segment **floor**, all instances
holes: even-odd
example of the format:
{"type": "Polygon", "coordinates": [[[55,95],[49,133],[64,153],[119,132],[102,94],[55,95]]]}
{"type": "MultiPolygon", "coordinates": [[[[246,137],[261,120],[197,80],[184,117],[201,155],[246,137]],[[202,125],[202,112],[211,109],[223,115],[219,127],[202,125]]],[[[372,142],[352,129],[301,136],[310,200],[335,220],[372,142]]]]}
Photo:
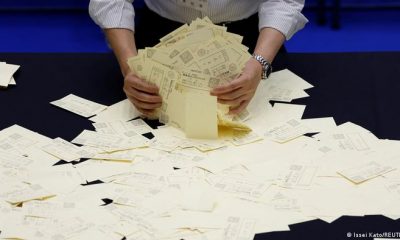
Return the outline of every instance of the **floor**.
{"type": "MultiPolygon", "coordinates": [[[[86,11],[10,11],[1,11],[0,16],[0,52],[106,52],[110,51],[99,28],[92,21],[86,11]]],[[[310,20],[306,27],[285,44],[289,52],[343,52],[366,51],[400,51],[400,9],[366,10],[359,9],[357,10],[344,10],[341,14],[341,30],[332,30],[329,25],[319,26],[316,22],[316,13],[312,10],[307,10],[303,13],[310,20]]]]}

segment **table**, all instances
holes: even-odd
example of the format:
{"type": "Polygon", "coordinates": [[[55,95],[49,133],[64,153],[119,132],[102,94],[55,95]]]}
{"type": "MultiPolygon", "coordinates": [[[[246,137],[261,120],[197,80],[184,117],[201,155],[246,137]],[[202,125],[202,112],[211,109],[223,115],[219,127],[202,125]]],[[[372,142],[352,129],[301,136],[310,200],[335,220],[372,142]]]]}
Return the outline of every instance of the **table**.
{"type": "MultiPolygon", "coordinates": [[[[84,129],[93,129],[89,120],[52,106],[48,103],[72,93],[105,105],[110,105],[125,98],[122,88],[123,82],[117,62],[112,54],[84,54],[0,53],[0,61],[22,65],[15,77],[18,85],[0,91],[0,129],[17,124],[52,138],[61,137],[70,141],[84,129]]],[[[400,91],[400,52],[387,52],[383,53],[342,53],[292,54],[278,55],[273,65],[274,70],[288,68],[316,87],[307,91],[311,96],[294,102],[307,105],[304,115],[305,118],[333,116],[337,124],[351,121],[368,129],[381,139],[400,139],[400,109],[397,105],[400,91]]],[[[291,231],[260,234],[256,236],[256,240],[299,239],[353,239],[346,236],[348,232],[353,233],[373,232],[378,233],[388,231],[399,232],[400,220],[395,221],[381,216],[351,217],[345,216],[330,224],[317,220],[290,226],[291,231]]]]}

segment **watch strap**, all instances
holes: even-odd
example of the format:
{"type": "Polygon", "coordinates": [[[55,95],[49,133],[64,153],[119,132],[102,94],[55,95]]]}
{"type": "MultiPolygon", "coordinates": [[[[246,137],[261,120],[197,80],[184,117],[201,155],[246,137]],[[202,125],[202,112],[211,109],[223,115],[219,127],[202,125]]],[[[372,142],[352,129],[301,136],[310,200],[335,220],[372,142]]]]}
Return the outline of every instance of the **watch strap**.
{"type": "Polygon", "coordinates": [[[253,54],[252,57],[261,64],[263,70],[262,73],[262,79],[267,79],[271,73],[272,71],[272,67],[270,63],[263,57],[262,56],[257,54],[253,54]]]}

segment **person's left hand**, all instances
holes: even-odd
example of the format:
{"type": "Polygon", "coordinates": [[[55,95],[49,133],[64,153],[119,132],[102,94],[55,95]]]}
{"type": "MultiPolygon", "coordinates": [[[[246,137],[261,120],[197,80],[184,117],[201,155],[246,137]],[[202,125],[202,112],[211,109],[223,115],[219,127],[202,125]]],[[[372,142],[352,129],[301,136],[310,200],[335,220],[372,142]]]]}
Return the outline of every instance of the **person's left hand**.
{"type": "Polygon", "coordinates": [[[262,67],[260,63],[253,58],[250,58],[242,72],[240,76],[228,83],[218,86],[211,90],[211,95],[217,96],[219,103],[230,105],[230,109],[229,114],[237,114],[244,110],[247,106],[251,100],[254,95],[261,78],[262,71],[262,67]]]}

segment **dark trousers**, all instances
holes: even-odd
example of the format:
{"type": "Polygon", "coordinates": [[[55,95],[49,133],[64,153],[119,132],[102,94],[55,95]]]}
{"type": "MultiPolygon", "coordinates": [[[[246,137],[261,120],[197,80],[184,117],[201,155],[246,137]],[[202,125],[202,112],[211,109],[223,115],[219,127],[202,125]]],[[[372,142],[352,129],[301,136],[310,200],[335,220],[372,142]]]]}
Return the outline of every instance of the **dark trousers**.
{"type": "MultiPolygon", "coordinates": [[[[151,47],[159,43],[159,39],[171,32],[184,24],[177,22],[165,18],[152,11],[146,6],[142,8],[136,9],[136,16],[135,37],[137,48],[141,49],[145,47],[151,47]]],[[[221,24],[226,26],[229,32],[238,34],[244,37],[242,43],[248,47],[251,54],[253,52],[256,45],[259,33],[258,24],[258,14],[254,14],[249,18],[237,21],[221,24]]],[[[281,47],[280,52],[286,52],[285,48],[281,47]]]]}

